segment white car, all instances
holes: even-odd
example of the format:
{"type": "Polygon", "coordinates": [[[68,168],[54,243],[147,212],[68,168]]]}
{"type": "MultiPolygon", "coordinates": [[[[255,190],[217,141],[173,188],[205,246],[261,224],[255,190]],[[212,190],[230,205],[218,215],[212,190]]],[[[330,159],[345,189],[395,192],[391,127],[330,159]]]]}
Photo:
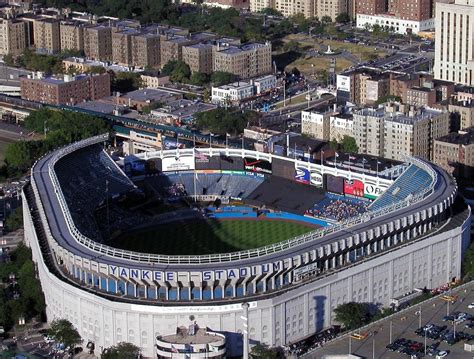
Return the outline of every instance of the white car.
{"type": "Polygon", "coordinates": [[[470,309],[474,309],[474,303],[472,303],[468,305],[469,310],[470,309]]]}
{"type": "Polygon", "coordinates": [[[436,359],[438,359],[445,358],[449,353],[446,351],[441,351],[436,355],[436,359]]]}

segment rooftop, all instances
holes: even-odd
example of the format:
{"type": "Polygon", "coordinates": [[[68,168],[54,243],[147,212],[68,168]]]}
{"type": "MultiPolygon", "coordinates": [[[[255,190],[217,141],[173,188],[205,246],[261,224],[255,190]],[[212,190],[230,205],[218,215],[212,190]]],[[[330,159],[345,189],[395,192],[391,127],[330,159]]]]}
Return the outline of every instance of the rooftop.
{"type": "Polygon", "coordinates": [[[214,88],[218,88],[223,90],[227,90],[243,88],[243,87],[254,86],[248,82],[244,81],[238,81],[236,82],[224,85],[223,85],[216,87],[212,87],[214,88]]]}
{"type": "Polygon", "coordinates": [[[438,138],[436,141],[444,142],[453,144],[464,145],[464,146],[469,145],[474,143],[474,127],[471,127],[464,130],[462,130],[457,133],[451,133],[445,136],[438,138]]]}
{"type": "Polygon", "coordinates": [[[162,102],[160,101],[166,102],[173,99],[175,99],[177,95],[179,97],[183,96],[174,92],[157,89],[152,89],[148,88],[146,89],[142,89],[130,92],[123,95],[122,98],[130,99],[134,101],[143,102],[162,102]]]}

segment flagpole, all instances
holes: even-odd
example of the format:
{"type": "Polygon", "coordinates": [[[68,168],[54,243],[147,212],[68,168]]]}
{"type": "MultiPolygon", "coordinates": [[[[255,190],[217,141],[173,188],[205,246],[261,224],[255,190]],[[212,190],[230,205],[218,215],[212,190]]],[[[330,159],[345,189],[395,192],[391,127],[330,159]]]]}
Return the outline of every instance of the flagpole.
{"type": "Polygon", "coordinates": [[[209,140],[210,148],[212,148],[212,133],[210,133],[209,136],[209,140]]]}

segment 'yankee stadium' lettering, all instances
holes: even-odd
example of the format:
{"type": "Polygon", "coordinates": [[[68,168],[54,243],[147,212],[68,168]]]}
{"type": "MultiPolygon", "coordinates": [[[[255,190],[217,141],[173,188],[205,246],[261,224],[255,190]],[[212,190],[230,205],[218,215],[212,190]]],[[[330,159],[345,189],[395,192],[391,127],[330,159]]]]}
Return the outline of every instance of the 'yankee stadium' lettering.
{"type": "MultiPolygon", "coordinates": [[[[282,267],[282,262],[275,262],[273,263],[267,263],[257,266],[237,268],[222,270],[210,270],[202,272],[202,280],[205,281],[220,280],[242,278],[264,274],[281,271],[282,267]]],[[[158,282],[169,281],[175,281],[177,277],[175,272],[169,272],[155,271],[143,269],[120,267],[109,264],[108,269],[109,274],[114,276],[121,277],[125,279],[146,280],[153,280],[158,282]]]]}

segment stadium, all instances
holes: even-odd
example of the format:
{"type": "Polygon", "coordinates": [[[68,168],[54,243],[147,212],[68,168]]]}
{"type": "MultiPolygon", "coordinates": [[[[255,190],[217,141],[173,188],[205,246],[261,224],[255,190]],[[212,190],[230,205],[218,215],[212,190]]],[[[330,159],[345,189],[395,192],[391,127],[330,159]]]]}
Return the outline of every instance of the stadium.
{"type": "Polygon", "coordinates": [[[307,337],[334,324],[331,311],[340,304],[349,301],[367,302],[388,305],[392,299],[418,288],[435,288],[460,278],[462,256],[470,241],[470,210],[457,195],[457,185],[453,178],[435,165],[416,158],[407,158],[405,162],[358,167],[337,157],[317,163],[246,149],[192,148],[150,152],[118,159],[107,152],[108,134],[78,142],[48,154],[36,162],[31,171],[31,181],[23,190],[25,238],[33,253],[46,299],[48,320],[65,317],[76,326],[81,336],[99,348],[105,348],[122,341],[131,342],[141,347],[146,357],[184,357],[188,351],[157,343],[180,327],[194,323],[226,338],[211,351],[199,352],[192,357],[239,357],[247,348],[247,334],[251,343],[261,342],[274,346],[284,346],[307,337]]]}

